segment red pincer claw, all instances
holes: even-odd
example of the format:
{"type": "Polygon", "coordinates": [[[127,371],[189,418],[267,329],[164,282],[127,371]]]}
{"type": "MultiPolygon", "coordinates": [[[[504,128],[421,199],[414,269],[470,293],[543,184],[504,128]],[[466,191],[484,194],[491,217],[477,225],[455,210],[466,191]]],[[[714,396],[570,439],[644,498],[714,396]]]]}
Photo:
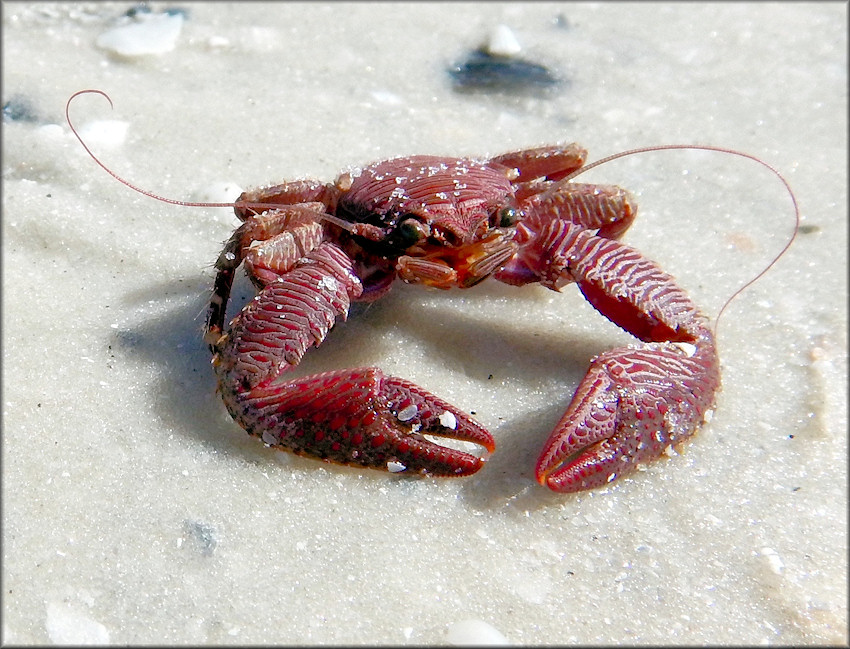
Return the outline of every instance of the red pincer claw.
{"type": "Polygon", "coordinates": [[[595,358],[578,388],[571,404],[547,441],[536,466],[537,481],[555,491],[564,493],[596,488],[635,471],[642,465],[661,456],[672,446],[691,436],[703,422],[707,411],[713,404],[713,396],[720,382],[714,346],[702,339],[695,352],[684,353],[676,343],[651,344],[638,348],[612,350],[595,358]]]}
{"type": "Polygon", "coordinates": [[[236,420],[251,433],[261,437],[269,445],[301,455],[335,463],[387,471],[449,477],[470,475],[482,468],[487,458],[432,441],[429,437],[472,443],[484,448],[488,454],[494,452],[495,444],[490,433],[465,413],[412,383],[399,378],[387,376],[375,367],[330,372],[242,392],[235,390],[223,391],[225,402],[236,420]]]}
{"type": "Polygon", "coordinates": [[[464,476],[477,472],[487,460],[487,456],[483,457],[429,440],[426,435],[443,439],[476,444],[486,449],[488,455],[495,450],[495,443],[490,433],[467,414],[409,381],[395,377],[384,377],[381,386],[382,396],[387,399],[389,412],[395,420],[388,425],[392,459],[388,461],[387,468],[393,472],[412,471],[435,476],[464,476]]]}
{"type": "Polygon", "coordinates": [[[536,478],[540,484],[558,492],[572,492],[603,485],[616,477],[616,464],[617,451],[615,437],[617,426],[616,417],[619,399],[616,393],[611,391],[612,382],[605,372],[592,365],[579,387],[568,409],[545,444],[536,467],[536,478]]]}

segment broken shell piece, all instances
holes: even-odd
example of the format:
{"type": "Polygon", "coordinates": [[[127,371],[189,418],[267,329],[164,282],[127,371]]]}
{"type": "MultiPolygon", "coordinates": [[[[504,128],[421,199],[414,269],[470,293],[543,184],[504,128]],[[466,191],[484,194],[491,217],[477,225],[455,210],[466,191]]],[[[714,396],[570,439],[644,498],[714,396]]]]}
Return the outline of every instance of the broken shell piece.
{"type": "Polygon", "coordinates": [[[110,147],[117,147],[124,143],[129,126],[129,122],[114,120],[98,120],[89,122],[79,128],[79,133],[87,142],[110,147]]]}
{"type": "Polygon", "coordinates": [[[469,54],[465,60],[450,67],[448,71],[453,80],[454,90],[461,92],[475,92],[479,91],[492,92],[529,93],[534,94],[540,91],[545,91],[567,82],[562,81],[544,66],[524,60],[515,56],[496,55],[482,48],[469,54]]]}
{"type": "Polygon", "coordinates": [[[166,13],[157,14],[137,13],[131,18],[125,18],[127,22],[100,34],[96,40],[96,46],[124,57],[132,57],[163,53],[173,50],[181,31],[184,18],[181,13],[170,14],[166,13]]]}
{"type": "Polygon", "coordinates": [[[388,472],[393,473],[397,473],[405,471],[408,468],[403,463],[395,461],[387,461],[387,468],[388,472]]]}
{"type": "Polygon", "coordinates": [[[506,645],[510,644],[506,637],[496,628],[483,620],[475,619],[469,619],[454,623],[448,627],[446,639],[449,645],[462,646],[506,645]]]}
{"type": "Polygon", "coordinates": [[[455,415],[451,412],[445,410],[438,418],[442,426],[454,430],[457,426],[457,421],[455,415]]]}
{"type": "Polygon", "coordinates": [[[675,342],[674,345],[676,346],[689,358],[693,357],[697,350],[696,346],[690,343],[682,342],[675,342]]]}
{"type": "Polygon", "coordinates": [[[416,406],[411,404],[407,406],[398,412],[397,417],[398,421],[404,422],[408,421],[414,418],[417,414],[418,410],[416,406]]]}
{"type": "Polygon", "coordinates": [[[499,24],[492,32],[486,48],[487,53],[497,56],[512,56],[518,54],[522,49],[516,37],[510,28],[503,24],[499,24]]]}

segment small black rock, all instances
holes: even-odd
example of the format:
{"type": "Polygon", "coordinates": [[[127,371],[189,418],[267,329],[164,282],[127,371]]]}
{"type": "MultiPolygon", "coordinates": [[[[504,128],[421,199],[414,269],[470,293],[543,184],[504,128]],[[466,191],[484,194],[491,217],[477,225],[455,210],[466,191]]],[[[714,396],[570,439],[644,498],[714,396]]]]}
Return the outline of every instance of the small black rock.
{"type": "Polygon", "coordinates": [[[5,102],[2,109],[4,122],[12,122],[17,121],[30,122],[34,122],[38,121],[38,116],[32,103],[28,98],[20,95],[13,95],[10,99],[5,102]]]}
{"type": "Polygon", "coordinates": [[[453,79],[454,89],[460,91],[472,91],[531,92],[549,89],[563,82],[542,65],[510,56],[491,54],[482,48],[470,53],[465,61],[450,68],[449,73],[453,79]]]}

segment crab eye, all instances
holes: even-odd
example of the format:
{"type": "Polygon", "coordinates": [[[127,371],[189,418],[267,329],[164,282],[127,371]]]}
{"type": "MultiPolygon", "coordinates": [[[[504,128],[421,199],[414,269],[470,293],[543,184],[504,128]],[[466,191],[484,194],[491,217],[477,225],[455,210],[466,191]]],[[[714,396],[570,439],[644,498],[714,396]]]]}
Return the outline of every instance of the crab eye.
{"type": "Polygon", "coordinates": [[[520,212],[518,209],[511,207],[505,207],[500,210],[498,214],[499,218],[499,227],[508,227],[517,223],[520,218],[520,212]]]}
{"type": "Polygon", "coordinates": [[[431,235],[427,225],[414,218],[405,218],[393,231],[388,238],[388,242],[392,245],[402,249],[406,249],[431,235]]]}

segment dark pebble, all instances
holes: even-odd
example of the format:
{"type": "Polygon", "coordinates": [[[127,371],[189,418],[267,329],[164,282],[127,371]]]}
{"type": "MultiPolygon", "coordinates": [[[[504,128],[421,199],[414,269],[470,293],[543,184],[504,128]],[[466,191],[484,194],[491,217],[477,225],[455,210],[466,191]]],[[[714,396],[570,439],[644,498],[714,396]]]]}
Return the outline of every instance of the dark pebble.
{"type": "Polygon", "coordinates": [[[480,48],[472,52],[465,61],[450,68],[449,73],[453,80],[454,89],[458,91],[519,92],[532,92],[551,89],[563,82],[542,65],[511,56],[493,55],[480,48]]]}
{"type": "Polygon", "coordinates": [[[139,3],[127,10],[124,15],[128,17],[132,18],[138,15],[151,13],[150,7],[145,3],[139,3]]]}
{"type": "MultiPolygon", "coordinates": [[[[145,2],[139,3],[125,12],[124,15],[131,18],[143,14],[149,14],[153,12],[145,2]]],[[[181,7],[171,7],[163,10],[163,13],[170,15],[181,15],[185,21],[189,18],[189,10],[181,7]]]]}
{"type": "Polygon", "coordinates": [[[189,16],[189,10],[185,8],[179,7],[171,7],[165,9],[163,13],[170,15],[181,15],[184,20],[188,20],[189,16]]]}
{"type": "Polygon", "coordinates": [[[3,104],[3,122],[10,122],[19,121],[28,122],[34,122],[38,121],[38,116],[30,100],[25,97],[19,95],[15,95],[3,104]]]}

